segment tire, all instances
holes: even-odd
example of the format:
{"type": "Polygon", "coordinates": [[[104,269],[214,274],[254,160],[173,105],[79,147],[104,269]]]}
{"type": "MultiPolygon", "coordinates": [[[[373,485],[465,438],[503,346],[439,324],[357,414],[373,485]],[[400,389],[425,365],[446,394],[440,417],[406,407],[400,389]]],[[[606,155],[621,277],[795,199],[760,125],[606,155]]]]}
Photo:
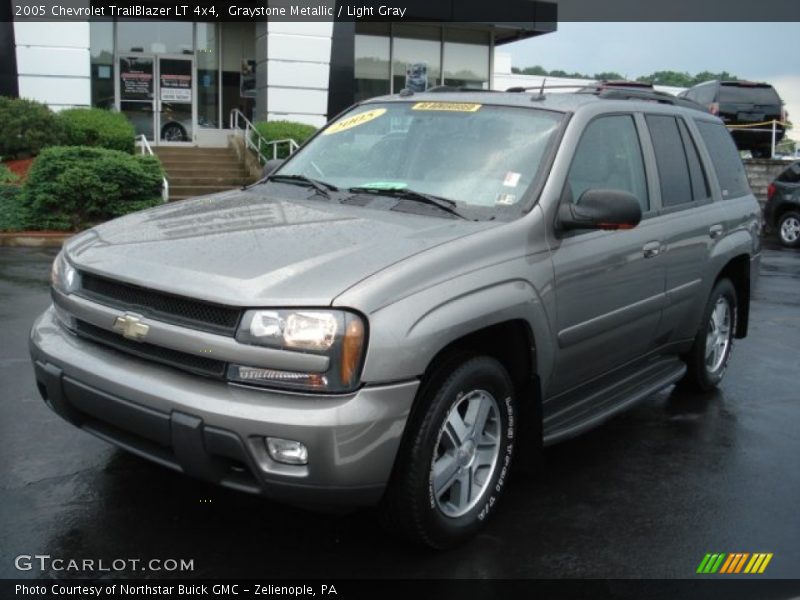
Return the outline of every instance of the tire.
{"type": "Polygon", "coordinates": [[[800,212],[793,211],[789,211],[782,214],[778,221],[776,230],[778,238],[782,245],[791,248],[795,248],[800,247],[800,212]]]}
{"type": "Polygon", "coordinates": [[[513,458],[516,402],[512,381],[504,367],[494,358],[479,356],[456,363],[421,391],[419,408],[412,413],[391,480],[380,509],[384,525],[394,533],[437,549],[453,547],[473,537],[488,519],[505,487],[513,458]]]}
{"type": "Polygon", "coordinates": [[[724,375],[727,368],[733,346],[737,321],[737,296],[735,287],[729,279],[720,279],[713,288],[703,313],[703,317],[692,348],[684,358],[687,363],[687,372],[682,382],[692,388],[701,391],[709,391],[717,387],[724,375]]]}
{"type": "Polygon", "coordinates": [[[169,123],[163,127],[161,133],[161,141],[179,142],[188,141],[187,133],[183,127],[176,123],[169,123]]]}

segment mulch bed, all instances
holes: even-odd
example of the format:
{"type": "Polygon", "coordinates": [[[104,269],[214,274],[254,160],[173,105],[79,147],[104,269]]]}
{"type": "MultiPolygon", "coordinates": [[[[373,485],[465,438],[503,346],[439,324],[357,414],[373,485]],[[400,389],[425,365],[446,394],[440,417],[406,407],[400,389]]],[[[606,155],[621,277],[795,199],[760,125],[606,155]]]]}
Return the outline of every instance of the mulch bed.
{"type": "Polygon", "coordinates": [[[35,159],[36,158],[28,158],[24,159],[20,159],[7,161],[2,162],[10,171],[20,177],[20,182],[24,181],[35,159]]]}

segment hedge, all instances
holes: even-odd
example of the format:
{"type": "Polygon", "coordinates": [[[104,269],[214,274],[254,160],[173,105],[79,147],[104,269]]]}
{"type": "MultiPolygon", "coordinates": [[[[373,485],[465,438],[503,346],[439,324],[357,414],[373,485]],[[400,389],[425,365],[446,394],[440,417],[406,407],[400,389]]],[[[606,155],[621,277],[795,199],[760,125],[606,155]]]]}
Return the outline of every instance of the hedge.
{"type": "Polygon", "coordinates": [[[11,184],[18,182],[19,177],[14,173],[4,164],[0,163],[0,185],[11,184]]]}
{"type": "MultiPolygon", "coordinates": [[[[299,144],[303,143],[318,130],[313,126],[297,122],[283,120],[273,121],[259,122],[255,124],[256,130],[268,141],[288,139],[292,139],[299,144]]],[[[278,158],[285,158],[289,155],[288,148],[288,144],[281,144],[278,148],[278,158]]],[[[265,148],[264,152],[268,154],[268,158],[272,159],[271,148],[268,152],[265,148]]]]}
{"type": "Polygon", "coordinates": [[[30,219],[29,211],[27,206],[22,199],[21,187],[17,185],[4,184],[0,186],[0,231],[21,231],[29,229],[30,219]]]}
{"type": "Polygon", "coordinates": [[[124,114],[98,108],[76,108],[62,111],[58,114],[58,118],[61,122],[64,130],[63,145],[74,146],[97,146],[129,153],[133,153],[134,147],[135,130],[133,126],[124,114]]]}
{"type": "Polygon", "coordinates": [[[63,136],[63,122],[45,105],[28,99],[11,98],[0,96],[0,155],[3,159],[16,158],[22,158],[37,155],[43,147],[61,143],[63,136]]]}
{"type": "Polygon", "coordinates": [[[29,208],[32,228],[47,230],[77,230],[119,216],[161,203],[162,167],[157,157],[133,155],[118,151],[81,146],[77,147],[51,147],[42,151],[29,172],[23,190],[23,201],[29,208]]]}

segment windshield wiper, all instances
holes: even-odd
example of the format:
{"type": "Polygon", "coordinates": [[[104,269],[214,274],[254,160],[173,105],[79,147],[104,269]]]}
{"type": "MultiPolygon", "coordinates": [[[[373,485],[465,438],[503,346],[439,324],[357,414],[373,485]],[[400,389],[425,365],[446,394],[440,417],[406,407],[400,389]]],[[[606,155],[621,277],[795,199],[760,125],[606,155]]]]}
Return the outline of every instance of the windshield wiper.
{"type": "Polygon", "coordinates": [[[298,174],[275,174],[264,178],[264,182],[271,181],[301,185],[313,188],[321,195],[327,199],[330,199],[330,191],[340,191],[337,187],[332,184],[322,181],[314,179],[298,174]]]}
{"type": "Polygon", "coordinates": [[[432,195],[416,191],[406,188],[381,188],[365,187],[352,187],[347,190],[352,193],[366,193],[394,197],[434,206],[442,210],[462,219],[469,220],[468,218],[456,210],[457,203],[450,199],[432,195]]]}

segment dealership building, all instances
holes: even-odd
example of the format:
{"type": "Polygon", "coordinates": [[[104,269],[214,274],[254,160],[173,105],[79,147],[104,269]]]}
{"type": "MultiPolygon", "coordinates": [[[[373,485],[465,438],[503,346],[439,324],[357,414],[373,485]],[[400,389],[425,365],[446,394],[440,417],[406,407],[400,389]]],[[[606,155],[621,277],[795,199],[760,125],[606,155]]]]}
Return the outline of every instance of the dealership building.
{"type": "Polygon", "coordinates": [[[91,106],[115,109],[127,115],[139,132],[156,144],[215,146],[227,143],[231,115],[235,108],[250,120],[285,119],[319,125],[357,100],[410,88],[421,90],[440,85],[492,88],[494,47],[555,30],[554,4],[524,0],[502,0],[521,16],[512,22],[453,22],[441,11],[453,10],[450,2],[431,1],[418,10],[430,11],[431,22],[420,22],[426,15],[416,14],[417,22],[249,21],[201,22],[156,20],[144,21],[113,19],[54,23],[4,19],[0,26],[0,93],[39,100],[56,110],[66,107],[91,106]]]}

